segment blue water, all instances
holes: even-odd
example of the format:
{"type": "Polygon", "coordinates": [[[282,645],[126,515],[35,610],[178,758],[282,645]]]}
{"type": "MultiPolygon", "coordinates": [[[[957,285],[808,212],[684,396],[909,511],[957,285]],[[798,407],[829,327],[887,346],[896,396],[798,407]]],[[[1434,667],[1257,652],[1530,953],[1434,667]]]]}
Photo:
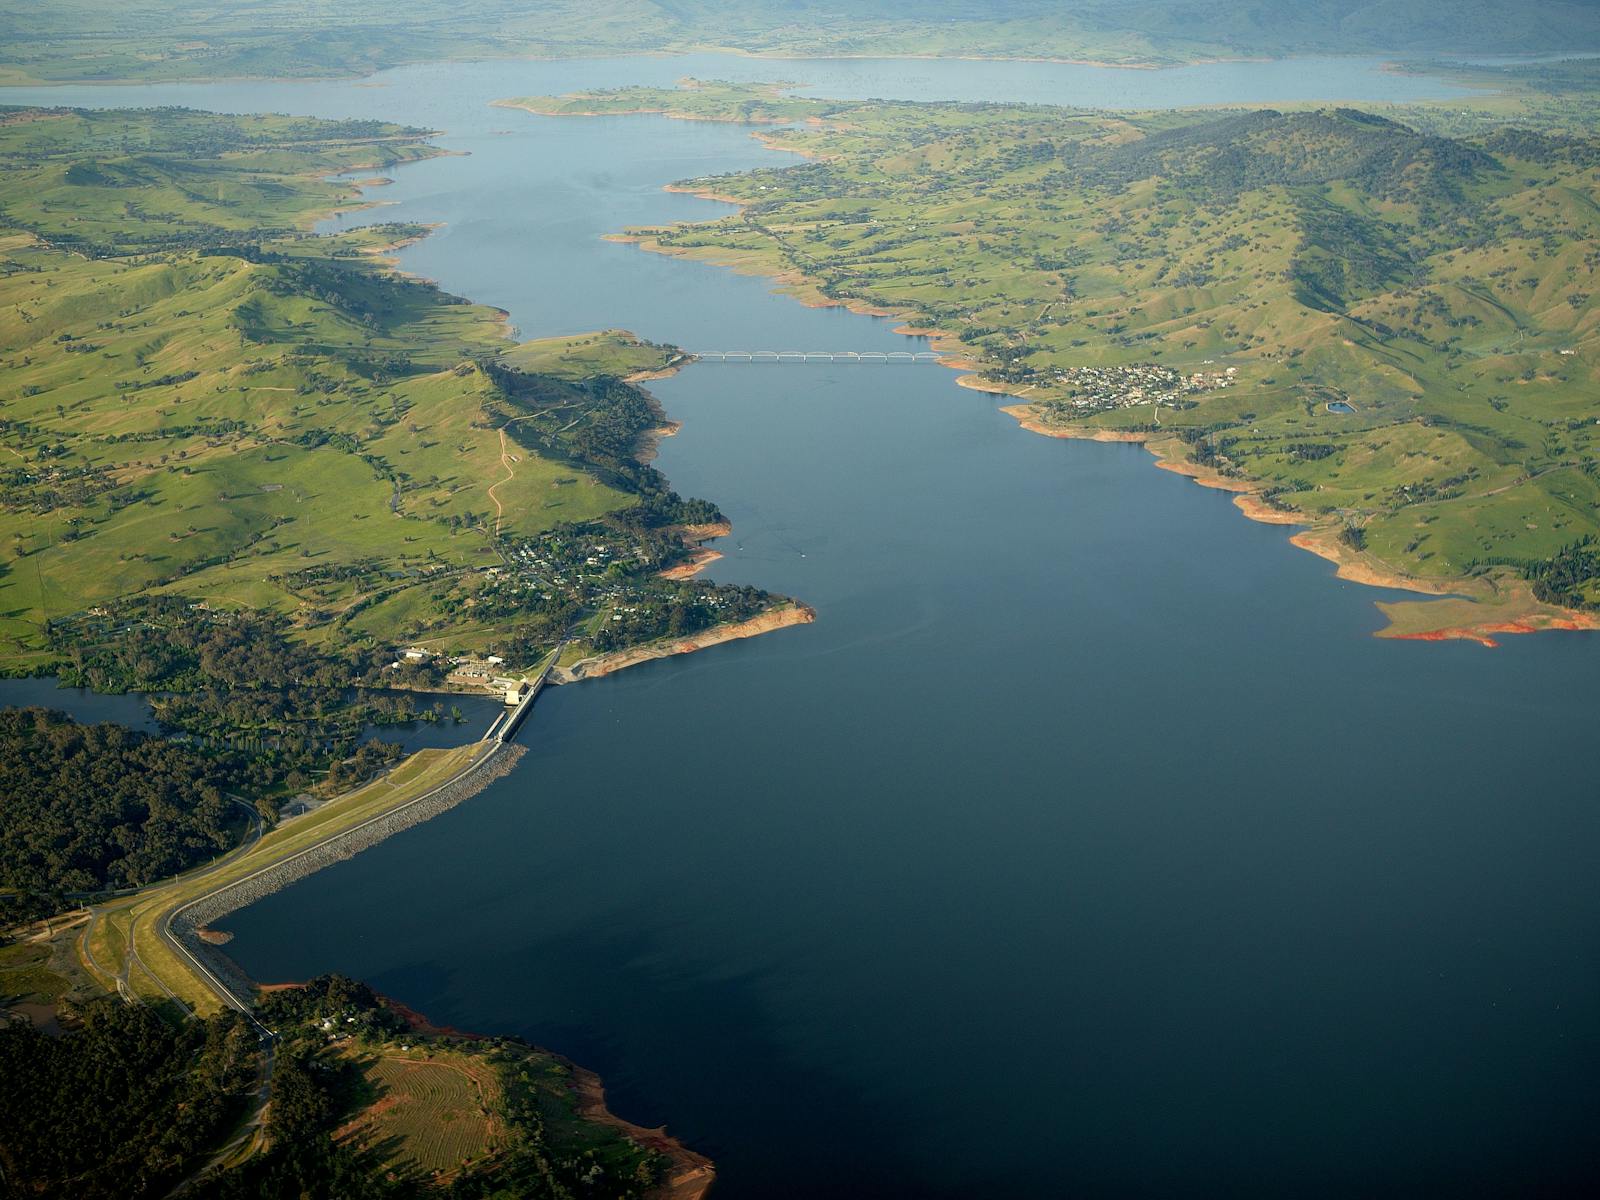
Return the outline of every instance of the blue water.
{"type": "MultiPolygon", "coordinates": [[[[602,1072],[614,1109],[639,1123],[662,1124],[718,1160],[717,1196],[1560,1195],[1594,1176],[1600,1095],[1600,802],[1588,757],[1600,711],[1600,639],[1584,634],[1509,639],[1502,649],[1378,641],[1380,592],[1335,580],[1327,563],[1288,547],[1285,530],[1244,521],[1226,497],[1152,468],[1143,450],[1033,437],[940,368],[699,366],[651,386],[683,427],[657,461],[681,492],[715,498],[736,524],[712,577],[783,590],[816,605],[817,623],[546,694],[522,736],[530,752],[516,772],[467,804],[233,917],[231,950],[258,979],[300,978],[333,968],[363,977],[444,1024],[528,1036],[602,1072]]],[[[453,291],[504,306],[527,335],[619,326],[685,345],[868,349],[916,347],[884,321],[798,306],[756,280],[598,240],[623,225],[714,215],[723,207],[658,190],[671,179],[782,161],[735,128],[643,118],[552,121],[483,106],[490,97],[697,75],[771,76],[772,64],[726,59],[413,67],[378,78],[392,86],[254,84],[181,90],[194,104],[392,117],[448,130],[442,144],[471,153],[401,169],[374,217],[448,222],[403,261],[453,291]]],[[[1038,79],[1094,82],[1095,103],[1234,102],[1290,84],[1273,63],[1204,76],[1005,64],[848,62],[830,80],[861,71],[860,93],[1037,98],[1038,79]]],[[[1303,84],[1343,98],[1359,86],[1421,86],[1344,62],[1303,84]]],[[[174,89],[91,90],[105,102],[165,101],[174,89]]]]}
{"type": "Polygon", "coordinates": [[[1405,102],[1481,93],[1437,76],[1392,72],[1380,57],[1304,57],[1265,61],[1220,62],[1158,69],[1107,69],[1072,63],[962,60],[755,58],[733,54],[699,53],[598,59],[418,64],[392,69],[359,81],[81,85],[0,88],[0,103],[100,106],[180,105],[232,112],[272,111],[329,116],[380,116],[458,130],[482,122],[467,109],[481,100],[631,85],[670,86],[686,78],[788,83],[802,94],[831,98],[1033,103],[1112,109],[1137,109],[1194,105],[1293,103],[1297,101],[1405,102]]]}
{"type": "Polygon", "coordinates": [[[153,733],[158,731],[158,725],[148,702],[140,695],[105,695],[78,688],[62,688],[54,678],[0,679],[0,707],[42,707],[68,713],[83,723],[115,722],[131,728],[153,733]]]}

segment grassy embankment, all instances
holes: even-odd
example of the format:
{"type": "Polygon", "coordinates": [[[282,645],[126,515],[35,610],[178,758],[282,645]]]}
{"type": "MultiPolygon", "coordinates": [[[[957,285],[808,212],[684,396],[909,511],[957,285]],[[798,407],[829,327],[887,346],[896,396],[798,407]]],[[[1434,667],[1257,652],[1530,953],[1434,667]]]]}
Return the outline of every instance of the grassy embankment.
{"type": "Polygon", "coordinates": [[[115,973],[127,969],[130,987],[144,998],[159,1003],[172,993],[194,1011],[205,1015],[220,1011],[224,1003],[184,957],[174,952],[160,936],[166,919],[176,908],[276,864],[402,806],[449,782],[486,754],[486,746],[473,744],[455,749],[419,751],[389,773],[313,811],[270,830],[245,853],[235,855],[220,866],[204,868],[98,909],[97,929],[103,939],[87,947],[85,966],[110,990],[115,990],[115,973]]]}
{"type": "Polygon", "coordinates": [[[970,384],[1016,397],[1016,416],[1041,433],[1144,441],[1170,467],[1239,493],[1250,516],[1306,526],[1296,541],[1340,563],[1347,576],[1470,600],[1387,606],[1396,635],[1589,625],[1600,598],[1600,562],[1580,551],[1577,576],[1535,598],[1531,581],[1582,537],[1600,536],[1600,483],[1594,476],[1600,408],[1600,307],[1591,290],[1600,255],[1600,142],[1590,133],[1528,134],[1501,127],[1468,141],[1448,140],[1352,110],[1112,115],[1039,107],[810,101],[760,88],[700,83],[683,89],[631,89],[507,102],[540,113],[659,111],[697,119],[794,122],[760,137],[811,161],[678,185],[743,203],[741,213],[708,223],[628,231],[643,246],[775,277],[800,300],[898,314],[971,363],[970,384]],[[1128,373],[1159,370],[1207,377],[1197,389],[1138,380],[1128,373]]]}

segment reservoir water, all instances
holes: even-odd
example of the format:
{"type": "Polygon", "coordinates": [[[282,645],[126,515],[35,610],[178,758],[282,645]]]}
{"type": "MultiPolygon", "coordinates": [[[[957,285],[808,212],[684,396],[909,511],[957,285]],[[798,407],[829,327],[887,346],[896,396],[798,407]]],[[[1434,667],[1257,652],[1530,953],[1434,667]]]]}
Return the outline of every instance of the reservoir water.
{"type": "MultiPolygon", "coordinates": [[[[817,623],[546,694],[521,738],[530,751],[516,772],[470,802],[232,917],[230,953],[266,981],[340,970],[363,978],[443,1024],[526,1036],[601,1072],[619,1114],[668,1129],[718,1160],[720,1197],[1563,1194],[1600,1168],[1592,1132],[1600,1107],[1600,796],[1593,767],[1600,637],[1557,634],[1508,639],[1502,648],[1377,641],[1379,592],[1334,580],[1327,565],[1131,448],[1034,437],[939,367],[705,365],[651,385],[683,428],[657,460],[679,491],[715,499],[736,527],[711,575],[792,594],[817,607],[817,623]]],[[[725,207],[658,190],[673,179],[781,161],[737,128],[645,118],[550,120],[485,106],[497,97],[699,76],[792,79],[851,94],[1137,105],[1447,95],[1448,86],[1345,59],[1140,73],[1043,64],[770,62],[702,57],[413,67],[358,83],[29,90],[5,93],[16,102],[149,104],[386,117],[440,129],[454,156],[401,169],[374,215],[445,223],[403,261],[458,294],[503,306],[526,336],[619,326],[692,348],[897,349],[912,344],[884,322],[773,297],[764,282],[598,240],[623,225],[715,215],[725,207]]]]}

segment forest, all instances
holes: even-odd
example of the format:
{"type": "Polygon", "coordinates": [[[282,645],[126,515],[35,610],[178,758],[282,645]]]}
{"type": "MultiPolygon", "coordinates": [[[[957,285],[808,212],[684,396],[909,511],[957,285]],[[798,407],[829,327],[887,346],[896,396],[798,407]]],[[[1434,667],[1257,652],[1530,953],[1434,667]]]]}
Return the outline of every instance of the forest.
{"type": "Polygon", "coordinates": [[[473,1200],[512,1195],[538,1200],[634,1200],[658,1179],[663,1164],[613,1129],[578,1115],[571,1066],[512,1039],[477,1041],[417,1032],[365,984],[335,974],[266,995],[259,1016],[278,1031],[267,1120],[268,1148],[233,1166],[210,1167],[214,1152],[236,1131],[255,1094],[262,1052],[254,1028],[234,1012],[172,1026],[148,1008],[105,997],[82,1005],[67,1032],[53,1037],[22,1023],[0,1026],[0,1197],[72,1195],[87,1200],[137,1200],[165,1195],[184,1178],[196,1178],[190,1194],[220,1200],[251,1200],[300,1196],[395,1200],[441,1195],[473,1200]],[[432,1119],[504,1131],[491,1154],[455,1166],[443,1180],[412,1157],[429,1151],[423,1128],[387,1117],[398,1097],[378,1085],[386,1059],[414,1062],[425,1055],[445,1071],[467,1071],[487,1084],[481,1107],[432,1109],[432,1119]]]}
{"type": "Polygon", "coordinates": [[[173,874],[232,846],[244,824],[241,813],[223,795],[241,765],[237,756],[207,754],[191,746],[109,724],[80,725],[58,711],[0,708],[0,795],[4,796],[4,819],[0,821],[0,889],[43,896],[139,886],[173,874]]]}
{"type": "Polygon", "coordinates": [[[204,1163],[212,1148],[241,1114],[257,1070],[257,1039],[237,1013],[174,1027],[149,1007],[129,1006],[110,996],[84,1005],[74,1031],[55,1038],[23,1022],[0,1026],[0,1196],[71,1196],[89,1200],[109,1200],[162,1195],[204,1163]]]}

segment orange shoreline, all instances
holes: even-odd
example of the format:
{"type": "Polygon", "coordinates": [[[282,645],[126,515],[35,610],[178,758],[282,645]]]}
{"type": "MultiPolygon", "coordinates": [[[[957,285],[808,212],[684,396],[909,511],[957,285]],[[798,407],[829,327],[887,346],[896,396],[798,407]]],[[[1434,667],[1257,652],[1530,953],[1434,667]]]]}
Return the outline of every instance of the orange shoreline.
{"type": "Polygon", "coordinates": [[[551,676],[552,683],[565,684],[602,677],[643,663],[694,652],[732,641],[745,639],[791,626],[812,623],[815,619],[815,610],[798,602],[792,602],[761,613],[745,621],[717,626],[683,638],[665,639],[645,645],[583,659],[569,667],[555,669],[551,676]]]}
{"type": "MultiPolygon", "coordinates": [[[[1176,448],[1174,439],[1147,432],[1050,425],[1039,420],[1030,404],[1016,404],[1000,408],[1027,430],[1053,438],[1139,444],[1156,457],[1156,467],[1191,478],[1201,486],[1234,493],[1234,504],[1246,518],[1265,524],[1307,526],[1289,538],[1290,544],[1335,564],[1337,578],[1367,586],[1408,591],[1439,597],[1459,592],[1460,583],[1422,579],[1383,567],[1368,556],[1343,545],[1333,528],[1303,514],[1275,508],[1262,499],[1258,482],[1225,477],[1186,460],[1166,456],[1176,448]]],[[[1539,604],[1529,598],[1533,608],[1526,615],[1508,620],[1487,616],[1483,621],[1446,625],[1436,629],[1401,632],[1380,629],[1376,636],[1402,640],[1434,641],[1471,640],[1490,648],[1499,645],[1494,636],[1560,630],[1585,631],[1600,630],[1600,616],[1539,604]]]]}
{"type": "Polygon", "coordinates": [[[692,551],[687,561],[657,572],[660,578],[670,580],[683,580],[693,578],[713,563],[724,558],[721,553],[708,547],[701,546],[692,551]]]}
{"type": "Polygon", "coordinates": [[[1432,641],[1465,640],[1476,641],[1486,647],[1493,648],[1499,645],[1494,635],[1528,634],[1555,630],[1568,631],[1600,631],[1600,622],[1586,614],[1575,614],[1568,618],[1554,618],[1541,622],[1527,621],[1488,622],[1477,625],[1452,627],[1436,630],[1384,635],[1396,640],[1432,641]]]}

